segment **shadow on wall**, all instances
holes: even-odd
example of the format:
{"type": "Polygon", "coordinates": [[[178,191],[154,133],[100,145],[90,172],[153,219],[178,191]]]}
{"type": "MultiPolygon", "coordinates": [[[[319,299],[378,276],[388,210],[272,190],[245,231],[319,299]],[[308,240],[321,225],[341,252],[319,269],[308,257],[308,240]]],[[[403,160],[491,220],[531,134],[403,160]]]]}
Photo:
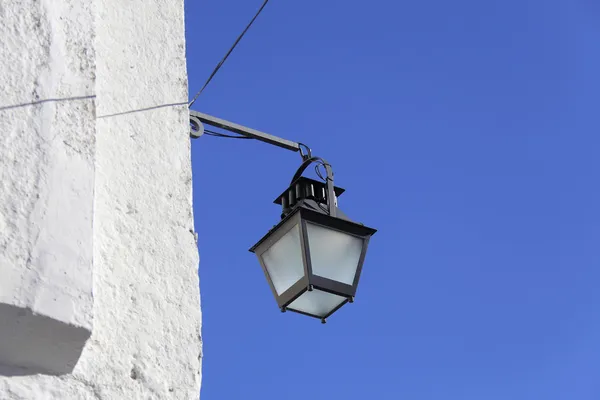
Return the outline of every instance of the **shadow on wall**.
{"type": "Polygon", "coordinates": [[[24,368],[16,367],[10,367],[2,365],[0,365],[0,376],[10,377],[21,376],[33,375],[37,373],[31,371],[24,368]]]}
{"type": "Polygon", "coordinates": [[[60,375],[72,372],[90,335],[90,331],[84,328],[66,324],[46,316],[34,314],[30,309],[0,303],[0,376],[20,376],[37,374],[60,375]]]}

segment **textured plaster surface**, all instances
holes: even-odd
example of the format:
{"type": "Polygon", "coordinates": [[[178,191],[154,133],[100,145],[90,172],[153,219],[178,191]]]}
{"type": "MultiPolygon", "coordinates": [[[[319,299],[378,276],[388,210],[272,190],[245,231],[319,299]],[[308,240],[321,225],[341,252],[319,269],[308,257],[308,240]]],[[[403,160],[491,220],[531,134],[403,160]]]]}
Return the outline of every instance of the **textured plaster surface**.
{"type": "Polygon", "coordinates": [[[75,1],[4,0],[0,4],[0,196],[0,364],[19,366],[33,371],[64,373],[72,370],[92,329],[93,317],[92,276],[93,238],[92,231],[94,184],[95,121],[94,88],[93,16],[90,3],[75,1]]]}
{"type": "MultiPolygon", "coordinates": [[[[95,82],[90,89],[95,98],[89,101],[94,115],[87,120],[94,131],[93,206],[93,330],[73,371],[57,376],[42,374],[33,375],[16,367],[0,367],[0,399],[198,399],[200,385],[201,349],[197,248],[194,237],[191,197],[191,172],[183,16],[183,1],[171,0],[91,0],[85,1],[45,0],[55,6],[73,4],[92,10],[93,45],[86,51],[93,53],[95,82]]],[[[22,14],[28,14],[44,0],[26,2],[10,0],[0,13],[3,22],[8,9],[23,4],[22,14]]],[[[73,111],[82,100],[65,101],[73,111]]],[[[61,179],[69,175],[70,170],[62,172],[61,179]]],[[[37,122],[41,118],[34,116],[31,121],[37,122]]],[[[4,217],[7,225],[13,220],[4,217]]],[[[33,60],[23,62],[27,67],[33,60]]],[[[30,233],[22,236],[29,240],[30,233]]]]}

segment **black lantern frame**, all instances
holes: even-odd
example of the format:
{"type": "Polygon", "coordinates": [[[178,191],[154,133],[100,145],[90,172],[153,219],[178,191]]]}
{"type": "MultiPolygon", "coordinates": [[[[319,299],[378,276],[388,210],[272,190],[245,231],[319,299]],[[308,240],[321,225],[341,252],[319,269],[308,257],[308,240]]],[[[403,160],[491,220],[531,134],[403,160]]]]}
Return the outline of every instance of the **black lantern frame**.
{"type": "Polygon", "coordinates": [[[343,214],[336,205],[337,197],[343,193],[344,189],[333,186],[333,176],[330,166],[320,159],[312,158],[305,161],[294,178],[289,188],[274,201],[282,206],[282,220],[265,235],[250,251],[256,254],[280,309],[283,313],[288,310],[319,319],[324,323],[328,317],[349,302],[353,302],[357,289],[370,238],[377,230],[352,221],[343,214]],[[356,237],[362,240],[362,247],[355,274],[352,284],[347,284],[317,275],[313,271],[307,225],[309,223],[356,237]],[[263,259],[263,254],[296,226],[299,227],[302,262],[304,270],[303,276],[282,293],[278,294],[274,284],[263,259]],[[287,307],[305,293],[313,290],[319,290],[346,298],[340,304],[325,315],[315,315],[287,307]],[[319,159],[325,165],[327,172],[326,182],[321,182],[301,176],[307,165],[319,159]]]}

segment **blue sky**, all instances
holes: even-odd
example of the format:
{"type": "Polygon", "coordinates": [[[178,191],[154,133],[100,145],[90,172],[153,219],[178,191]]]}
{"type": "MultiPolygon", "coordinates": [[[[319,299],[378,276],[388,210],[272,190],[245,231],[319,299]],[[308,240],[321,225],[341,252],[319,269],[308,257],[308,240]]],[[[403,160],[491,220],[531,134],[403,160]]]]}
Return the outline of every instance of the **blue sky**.
{"type": "MultiPolygon", "coordinates": [[[[557,400],[600,400],[600,62],[600,3],[594,0],[498,1],[288,1],[272,0],[193,108],[292,140],[304,142],[333,165],[337,184],[346,189],[339,206],[351,217],[379,230],[372,240],[355,303],[344,307],[323,326],[316,320],[278,310],[257,260],[247,249],[278,221],[280,209],[271,202],[286,186],[301,161],[298,154],[257,142],[204,137],[193,142],[194,212],[199,239],[204,351],[202,400],[264,399],[557,400]]],[[[189,86],[193,96],[257,9],[261,0],[187,1],[186,18],[189,86]]]]}

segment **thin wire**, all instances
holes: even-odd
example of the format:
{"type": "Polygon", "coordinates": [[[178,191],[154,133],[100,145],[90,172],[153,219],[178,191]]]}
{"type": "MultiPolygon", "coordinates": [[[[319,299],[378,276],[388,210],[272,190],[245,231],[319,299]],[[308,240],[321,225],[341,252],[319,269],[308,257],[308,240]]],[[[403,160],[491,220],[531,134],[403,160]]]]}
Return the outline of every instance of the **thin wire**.
{"type": "Polygon", "coordinates": [[[229,135],[214,131],[206,129],[205,128],[204,133],[205,135],[224,138],[241,139],[254,139],[250,137],[240,136],[229,135]]]}
{"type": "MultiPolygon", "coordinates": [[[[318,177],[325,182],[327,182],[327,179],[323,176],[321,171],[319,167],[323,166],[324,168],[327,164],[325,162],[321,161],[317,161],[316,165],[315,165],[314,169],[318,177]]],[[[329,210],[320,203],[318,201],[317,204],[322,211],[328,214],[329,214],[329,210]]]]}
{"type": "Polygon", "coordinates": [[[324,166],[322,167],[331,166],[325,162],[321,161],[316,161],[317,164],[315,166],[315,171],[318,177],[326,183],[329,178],[324,177],[319,167],[324,166]]]}
{"type": "Polygon", "coordinates": [[[322,175],[319,169],[320,164],[316,164],[314,168],[316,174],[320,179],[325,181],[325,180],[322,175]]]}
{"type": "Polygon", "coordinates": [[[316,164],[314,168],[317,175],[320,179],[326,182],[327,181],[323,176],[321,172],[319,167],[323,164],[319,163],[317,164],[316,164]]]}
{"type": "Polygon", "coordinates": [[[249,23],[243,31],[238,37],[232,46],[223,58],[217,65],[203,86],[196,94],[192,100],[189,104],[189,107],[191,107],[213,78],[224,63],[237,45],[248,30],[265,7],[269,0],[264,0],[262,5],[249,23]]]}

